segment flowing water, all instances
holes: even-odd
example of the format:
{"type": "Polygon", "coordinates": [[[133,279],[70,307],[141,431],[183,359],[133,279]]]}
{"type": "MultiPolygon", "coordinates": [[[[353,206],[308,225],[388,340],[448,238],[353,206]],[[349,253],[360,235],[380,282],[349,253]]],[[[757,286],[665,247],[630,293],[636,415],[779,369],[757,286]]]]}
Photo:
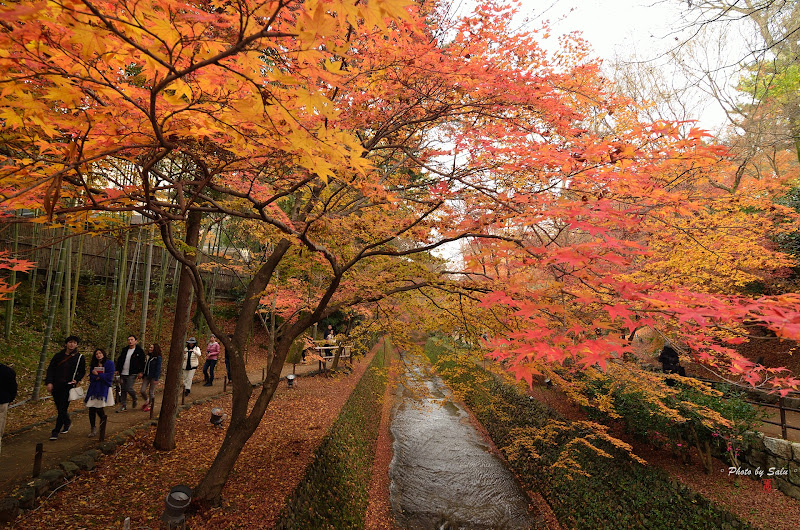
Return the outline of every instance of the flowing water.
{"type": "Polygon", "coordinates": [[[465,410],[450,399],[451,392],[439,378],[426,372],[423,368],[406,363],[406,377],[396,394],[391,430],[394,438],[394,456],[390,471],[391,502],[396,522],[400,527],[412,529],[511,529],[544,528],[543,521],[529,511],[529,499],[503,462],[491,453],[487,444],[471,424],[465,410]]]}

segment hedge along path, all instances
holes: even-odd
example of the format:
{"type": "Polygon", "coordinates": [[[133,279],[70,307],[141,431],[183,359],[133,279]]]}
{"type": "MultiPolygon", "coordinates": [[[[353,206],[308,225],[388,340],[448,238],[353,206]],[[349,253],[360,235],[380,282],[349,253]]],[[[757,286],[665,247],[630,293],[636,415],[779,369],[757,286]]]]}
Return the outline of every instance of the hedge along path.
{"type": "Polygon", "coordinates": [[[388,379],[383,397],[383,405],[372,470],[369,492],[369,501],[365,517],[365,530],[394,530],[393,518],[390,501],[390,487],[389,470],[393,456],[392,438],[390,428],[394,392],[398,381],[398,365],[397,358],[393,351],[388,369],[388,379]]]}
{"type": "Polygon", "coordinates": [[[369,369],[353,391],[335,423],[314,454],[314,462],[307,468],[307,473],[290,498],[276,525],[277,529],[289,529],[364,528],[376,445],[383,407],[383,397],[386,391],[387,373],[385,365],[394,352],[390,345],[372,359],[369,369]]]}
{"type": "MultiPolygon", "coordinates": [[[[39,509],[22,514],[15,522],[14,528],[37,530],[49,526],[55,528],[121,528],[125,517],[131,517],[131,528],[143,527],[158,528],[167,491],[177,484],[195,485],[210,465],[224,437],[224,429],[213,427],[209,421],[211,408],[218,407],[230,411],[231,397],[226,396],[193,407],[181,413],[178,419],[175,450],[162,453],[151,448],[155,428],[138,432],[114,454],[102,459],[93,473],[81,475],[50,498],[43,501],[39,509]]],[[[348,376],[298,378],[296,389],[288,390],[285,384],[280,385],[257,431],[244,448],[224,490],[222,506],[187,517],[187,527],[192,529],[243,528],[268,528],[274,525],[287,497],[300,481],[317,448],[380,347],[375,346],[361,362],[355,362],[353,372],[348,376]]]]}

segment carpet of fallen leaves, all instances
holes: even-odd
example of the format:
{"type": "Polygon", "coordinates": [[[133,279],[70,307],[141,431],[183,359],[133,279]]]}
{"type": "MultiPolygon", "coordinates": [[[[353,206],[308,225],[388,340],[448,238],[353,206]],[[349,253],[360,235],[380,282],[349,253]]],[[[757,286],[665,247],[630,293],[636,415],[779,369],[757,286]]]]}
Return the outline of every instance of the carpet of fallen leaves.
{"type": "MultiPolygon", "coordinates": [[[[112,455],[101,459],[95,470],[81,475],[42,502],[36,510],[25,513],[15,521],[14,528],[26,529],[57,528],[121,528],[125,517],[131,517],[131,528],[159,528],[166,495],[170,488],[178,484],[195,485],[210,465],[224,437],[224,429],[213,427],[209,421],[211,408],[218,407],[230,412],[230,395],[183,411],[178,420],[175,451],[159,452],[151,448],[156,427],[139,431],[112,455]]],[[[293,391],[281,384],[259,427],[245,447],[224,489],[222,507],[187,516],[187,527],[192,529],[217,528],[270,528],[274,523],[287,497],[298,484],[317,447],[333,422],[374,355],[374,351],[355,365],[353,373],[347,376],[301,378],[293,391]]]]}
{"type": "Polygon", "coordinates": [[[369,501],[365,521],[365,530],[392,530],[394,526],[390,503],[389,478],[389,469],[393,456],[392,439],[390,431],[391,416],[398,377],[398,360],[394,358],[389,367],[387,384],[383,399],[383,406],[376,447],[369,492],[369,501]]]}
{"type": "MultiPolygon", "coordinates": [[[[673,478],[756,528],[768,530],[797,530],[800,519],[800,501],[787,496],[778,490],[764,491],[761,481],[743,477],[736,479],[728,473],[728,465],[714,458],[714,473],[705,474],[697,454],[692,455],[694,464],[686,465],[679,459],[666,450],[657,450],[645,444],[640,443],[624,433],[621,428],[613,429],[612,434],[633,446],[633,451],[650,465],[662,469],[673,478]]],[[[529,394],[554,409],[569,419],[576,420],[587,419],[582,411],[556,390],[548,390],[536,385],[529,394]]]]}

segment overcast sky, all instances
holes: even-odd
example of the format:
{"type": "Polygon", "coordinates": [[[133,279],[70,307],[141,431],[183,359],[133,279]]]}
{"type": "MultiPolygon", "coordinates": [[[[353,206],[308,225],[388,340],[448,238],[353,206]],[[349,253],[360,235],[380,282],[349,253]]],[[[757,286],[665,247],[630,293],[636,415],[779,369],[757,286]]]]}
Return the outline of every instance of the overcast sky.
{"type": "MultiPolygon", "coordinates": [[[[523,15],[534,20],[534,26],[548,20],[555,35],[579,30],[591,46],[596,56],[611,64],[616,59],[623,60],[630,59],[635,51],[639,60],[647,60],[663,66],[668,59],[665,53],[673,50],[695,34],[697,26],[688,26],[682,15],[687,15],[689,7],[686,1],[674,0],[524,0],[523,15]]],[[[701,127],[716,132],[727,122],[722,108],[713,100],[696,91],[692,97],[696,104],[697,119],[701,127]]],[[[734,65],[746,55],[745,47],[740,37],[725,40],[725,57],[716,62],[714,58],[715,50],[708,48],[709,68],[714,69],[723,64],[734,65]]],[[[720,83],[736,84],[728,80],[729,76],[736,76],[736,68],[730,67],[720,70],[715,76],[720,83]]],[[[730,23],[725,26],[732,34],[743,27],[734,28],[730,23]]],[[[676,76],[676,83],[680,84],[682,76],[676,76]]]]}
{"type": "Polygon", "coordinates": [[[564,33],[574,30],[580,30],[601,58],[612,59],[616,53],[624,55],[633,45],[641,52],[651,52],[654,57],[676,44],[674,32],[682,27],[680,13],[687,5],[676,2],[658,2],[637,0],[528,0],[525,5],[534,15],[549,20],[556,33],[564,33]]]}

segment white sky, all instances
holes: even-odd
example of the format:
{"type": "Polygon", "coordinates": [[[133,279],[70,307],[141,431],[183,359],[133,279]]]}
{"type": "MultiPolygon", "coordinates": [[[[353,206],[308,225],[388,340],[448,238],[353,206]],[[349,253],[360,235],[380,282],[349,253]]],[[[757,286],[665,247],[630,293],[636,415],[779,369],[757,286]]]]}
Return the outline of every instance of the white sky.
{"type": "MultiPolygon", "coordinates": [[[[532,19],[534,26],[548,20],[554,34],[559,35],[578,30],[591,46],[596,56],[604,60],[608,64],[617,59],[630,59],[635,51],[638,58],[663,65],[667,60],[665,53],[675,49],[695,34],[696,27],[688,26],[682,15],[697,15],[689,10],[687,0],[523,0],[522,16],[532,19]]],[[[725,115],[721,107],[713,100],[706,100],[702,93],[695,92],[698,110],[696,117],[700,126],[715,132],[726,123],[725,115]]],[[[725,38],[724,57],[714,57],[721,51],[708,48],[706,58],[710,69],[737,63],[746,55],[744,43],[741,38],[725,38]]],[[[718,82],[736,84],[728,78],[735,73],[735,68],[724,68],[714,75],[718,82]]],[[[737,31],[732,25],[727,24],[731,31],[737,31]]],[[[678,85],[685,78],[678,76],[678,85]]]]}
{"type": "Polygon", "coordinates": [[[575,30],[579,30],[601,58],[612,59],[615,53],[625,55],[633,46],[643,52],[651,50],[654,57],[676,44],[674,32],[681,27],[680,12],[686,7],[686,3],[670,2],[658,2],[638,0],[527,0],[526,7],[533,15],[549,20],[556,33],[565,33],[575,30]]]}

